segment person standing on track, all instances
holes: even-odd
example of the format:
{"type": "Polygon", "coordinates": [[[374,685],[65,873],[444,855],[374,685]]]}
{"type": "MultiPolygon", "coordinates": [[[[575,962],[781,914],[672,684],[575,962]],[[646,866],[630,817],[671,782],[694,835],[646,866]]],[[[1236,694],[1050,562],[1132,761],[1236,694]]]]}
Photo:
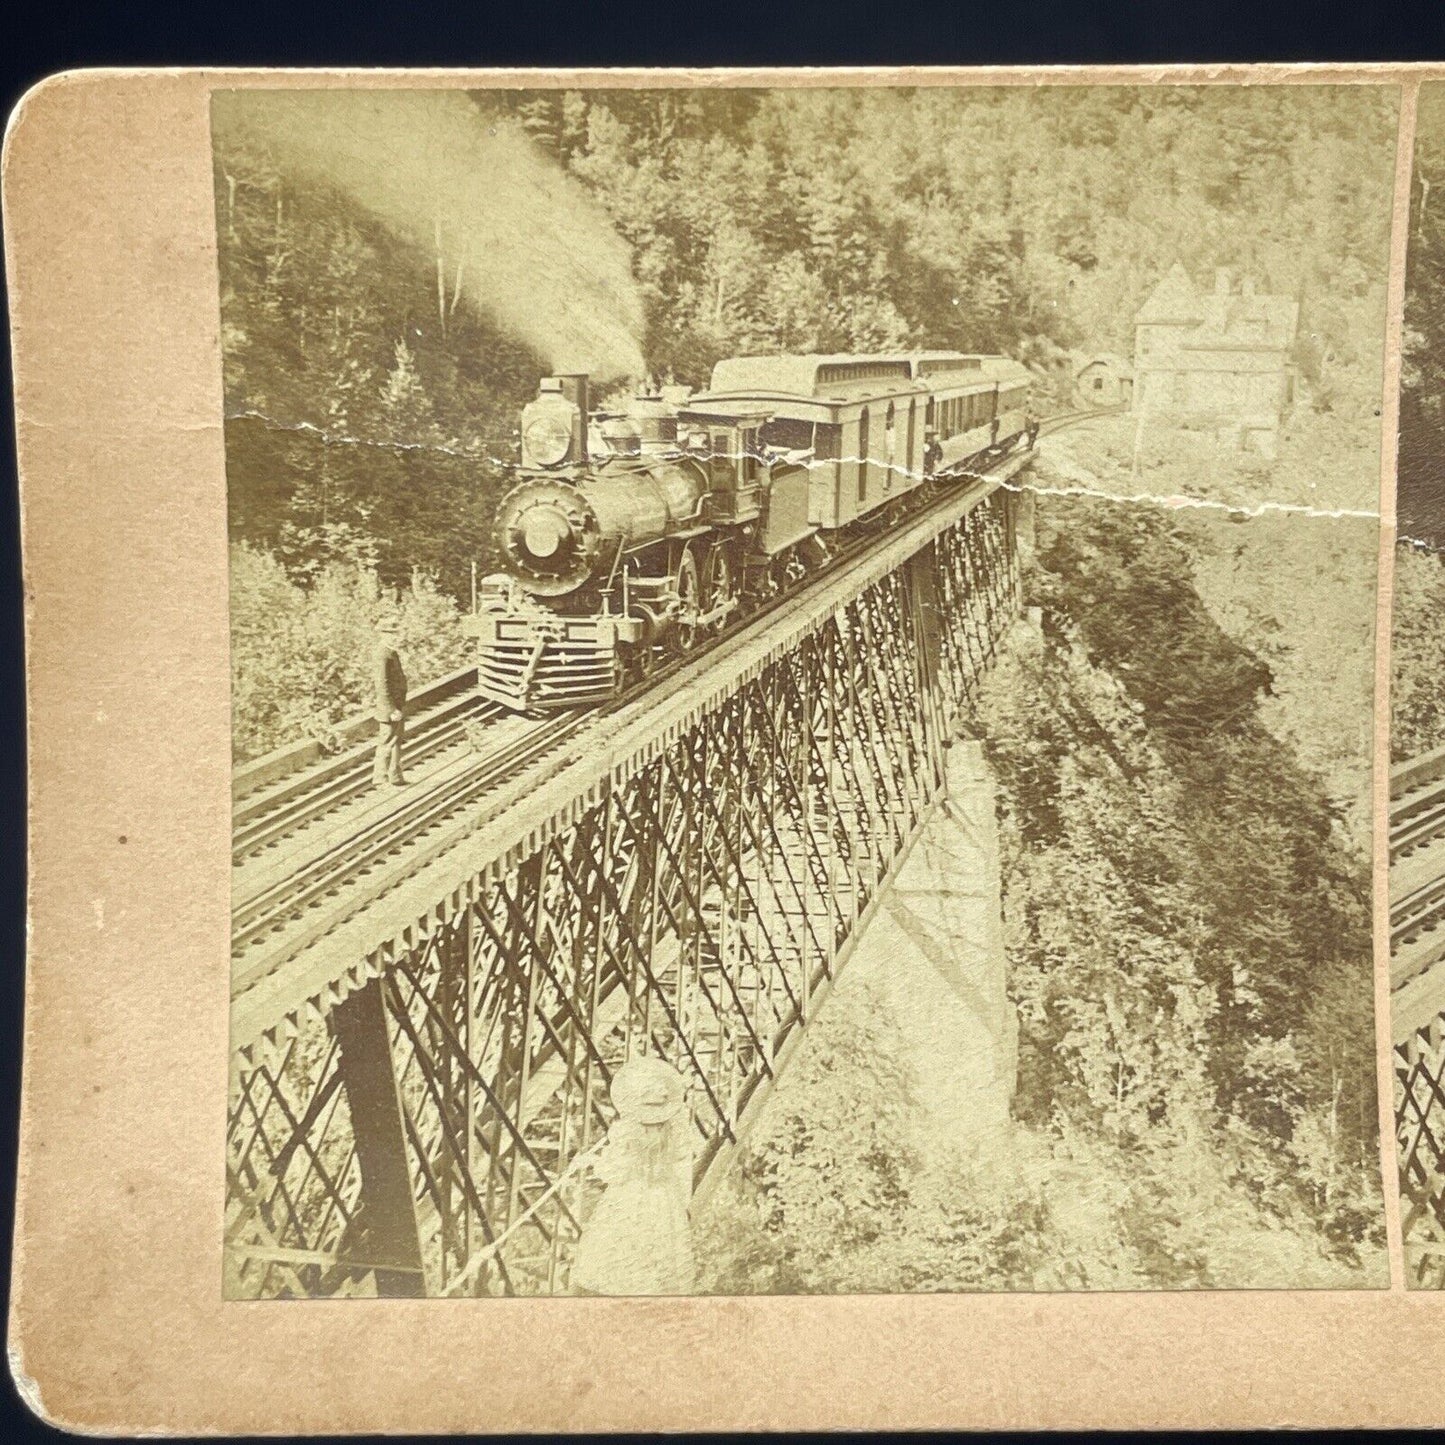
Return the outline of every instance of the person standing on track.
{"type": "Polygon", "coordinates": [[[374,705],[378,727],[372,784],[379,786],[389,778],[394,786],[405,784],[401,761],[407,691],[407,680],[397,649],[400,630],[395,618],[383,617],[377,625],[378,638],[373,667],[374,705]]]}

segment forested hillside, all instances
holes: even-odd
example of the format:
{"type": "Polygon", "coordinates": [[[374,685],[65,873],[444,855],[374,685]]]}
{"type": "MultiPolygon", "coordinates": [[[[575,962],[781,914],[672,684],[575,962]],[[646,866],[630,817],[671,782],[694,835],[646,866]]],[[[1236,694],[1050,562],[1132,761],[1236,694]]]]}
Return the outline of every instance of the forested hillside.
{"type": "Polygon", "coordinates": [[[1445,550],[1445,387],[1445,85],[1424,84],[1419,96],[1406,277],[1400,429],[1398,506],[1401,535],[1430,544],[1437,552],[1445,550]]]}
{"type": "Polygon", "coordinates": [[[863,350],[913,344],[1003,351],[1045,367],[1062,347],[1132,352],[1134,311],[1174,260],[1204,274],[1218,264],[1242,268],[1303,301],[1301,361],[1312,378],[1378,361],[1387,236],[1395,100],[1387,90],[1019,88],[1010,89],[538,94],[509,97],[509,109],[538,143],[590,186],[633,249],[649,320],[644,349],[651,365],[701,383],[717,356],[754,349],[863,350]]]}
{"type": "Polygon", "coordinates": [[[1042,629],[1015,628],[1001,664],[986,678],[975,721],[998,779],[1009,990],[1020,1020],[1013,1135],[981,1160],[959,1151],[931,1159],[910,1142],[909,1122],[921,1104],[912,1053],[924,1043],[871,980],[844,977],[746,1148],[742,1166],[701,1226],[711,1287],[721,1291],[1361,1286],[1385,1282],[1371,993],[1368,865],[1340,844],[1316,780],[1270,730],[1264,711],[1272,669],[1218,625],[1193,586],[1200,528],[1231,524],[1090,499],[1044,497],[1027,601],[1041,609],[1042,629]]]}
{"type": "Polygon", "coordinates": [[[1401,542],[1396,555],[1392,649],[1392,755],[1398,762],[1445,744],[1445,190],[1445,102],[1445,86],[1425,84],[1420,91],[1407,265],[1398,473],[1398,520],[1401,542]]]}

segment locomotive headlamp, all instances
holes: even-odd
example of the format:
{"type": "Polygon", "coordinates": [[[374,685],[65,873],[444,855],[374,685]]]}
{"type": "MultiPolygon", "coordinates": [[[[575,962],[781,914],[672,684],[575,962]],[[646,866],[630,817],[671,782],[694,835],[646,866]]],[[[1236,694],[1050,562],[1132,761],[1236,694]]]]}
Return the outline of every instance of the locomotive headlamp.
{"type": "Polygon", "coordinates": [[[551,466],[566,460],[572,443],[573,433],[570,417],[563,411],[550,409],[529,419],[523,431],[523,438],[527,459],[536,465],[551,466]]]}

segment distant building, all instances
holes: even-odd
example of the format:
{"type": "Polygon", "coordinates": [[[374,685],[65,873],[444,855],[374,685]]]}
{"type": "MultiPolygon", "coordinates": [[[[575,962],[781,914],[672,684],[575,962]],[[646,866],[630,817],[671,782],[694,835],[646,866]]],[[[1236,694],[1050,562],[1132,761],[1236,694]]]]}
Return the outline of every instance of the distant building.
{"type": "Polygon", "coordinates": [[[1135,317],[1134,406],[1145,415],[1169,414],[1177,419],[1232,433],[1238,442],[1273,454],[1281,417],[1294,398],[1294,371],[1290,358],[1298,320],[1298,302],[1292,297],[1260,293],[1249,276],[1237,287],[1229,269],[1217,269],[1213,292],[1198,290],[1182,266],[1176,263],[1153,291],[1135,317]]]}
{"type": "Polygon", "coordinates": [[[1134,382],[1133,367],[1127,358],[1113,353],[1103,353],[1090,358],[1075,369],[1075,386],[1079,401],[1083,406],[1102,407],[1128,404],[1132,398],[1134,382]]]}

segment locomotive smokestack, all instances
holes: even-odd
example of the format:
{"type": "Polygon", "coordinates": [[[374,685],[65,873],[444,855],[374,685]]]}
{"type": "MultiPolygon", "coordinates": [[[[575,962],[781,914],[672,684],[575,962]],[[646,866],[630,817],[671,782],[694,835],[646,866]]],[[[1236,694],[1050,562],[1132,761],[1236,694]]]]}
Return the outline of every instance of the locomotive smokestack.
{"type": "Polygon", "coordinates": [[[588,444],[588,433],[590,409],[589,378],[588,374],[565,374],[554,378],[560,383],[563,396],[577,408],[578,417],[577,430],[574,440],[574,455],[582,467],[589,465],[588,444]]]}

